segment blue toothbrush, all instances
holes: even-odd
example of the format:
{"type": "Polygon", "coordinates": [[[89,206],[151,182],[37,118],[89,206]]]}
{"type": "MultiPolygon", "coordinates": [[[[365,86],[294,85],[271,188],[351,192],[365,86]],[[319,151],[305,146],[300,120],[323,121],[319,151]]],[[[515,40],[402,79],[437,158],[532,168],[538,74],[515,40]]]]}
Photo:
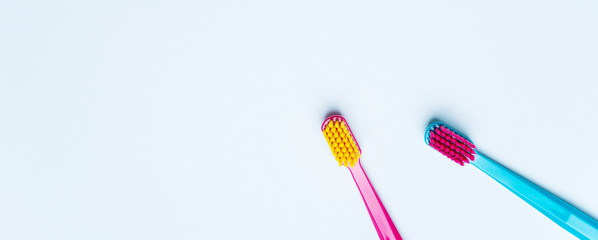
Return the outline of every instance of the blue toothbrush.
{"type": "Polygon", "coordinates": [[[579,239],[598,239],[598,221],[589,216],[566,202],[494,161],[484,156],[477,151],[473,142],[452,128],[441,122],[434,122],[428,126],[425,135],[425,142],[430,146],[449,158],[462,166],[467,163],[474,165],[546,216],[563,228],[571,233],[579,239]]]}

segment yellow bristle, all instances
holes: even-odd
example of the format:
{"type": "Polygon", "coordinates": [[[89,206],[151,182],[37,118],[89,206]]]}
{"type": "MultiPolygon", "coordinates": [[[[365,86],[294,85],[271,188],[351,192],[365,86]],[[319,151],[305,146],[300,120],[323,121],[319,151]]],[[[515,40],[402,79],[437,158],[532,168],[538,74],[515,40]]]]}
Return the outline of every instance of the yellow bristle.
{"type": "Polygon", "coordinates": [[[348,126],[346,122],[342,121],[329,121],[324,128],[323,133],[336,161],[339,163],[339,166],[354,167],[358,162],[360,157],[360,153],[355,139],[350,131],[348,126]]]}

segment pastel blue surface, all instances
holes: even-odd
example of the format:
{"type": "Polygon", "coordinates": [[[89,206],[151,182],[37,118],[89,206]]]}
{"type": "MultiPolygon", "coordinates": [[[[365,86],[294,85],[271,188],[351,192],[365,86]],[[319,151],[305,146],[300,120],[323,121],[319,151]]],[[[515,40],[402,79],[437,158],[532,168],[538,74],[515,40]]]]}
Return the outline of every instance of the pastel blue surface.
{"type": "Polygon", "coordinates": [[[443,119],[474,139],[493,158],[593,216],[598,216],[598,160],[598,128],[591,127],[593,119],[598,119],[598,27],[598,1],[531,0],[527,1],[413,0],[338,1],[334,0],[279,1],[155,0],[52,1],[0,0],[0,239],[15,240],[156,240],[171,239],[232,240],[377,239],[377,234],[351,175],[331,158],[331,153],[319,128],[327,111],[337,110],[347,118],[363,152],[362,164],[400,232],[408,240],[531,240],[572,240],[576,238],[472,166],[462,168],[423,144],[422,133],[431,118],[443,119]]]}

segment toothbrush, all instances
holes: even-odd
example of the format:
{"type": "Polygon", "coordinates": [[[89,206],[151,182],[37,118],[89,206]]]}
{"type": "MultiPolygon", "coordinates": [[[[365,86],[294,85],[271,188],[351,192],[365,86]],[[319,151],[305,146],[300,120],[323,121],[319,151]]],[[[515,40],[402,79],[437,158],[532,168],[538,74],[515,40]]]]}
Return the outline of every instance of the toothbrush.
{"type": "Polygon", "coordinates": [[[339,115],[335,115],[327,118],[322,125],[321,129],[335,158],[340,166],[345,166],[349,169],[360,192],[380,239],[387,240],[400,240],[402,239],[392,220],[388,214],[384,206],[376,193],[360,163],[361,150],[354,136],[345,119],[339,115]]]}
{"type": "Polygon", "coordinates": [[[452,128],[441,122],[434,122],[428,126],[425,135],[425,142],[430,146],[449,158],[462,166],[467,163],[470,163],[487,174],[522,199],[553,221],[579,239],[598,239],[598,221],[587,215],[581,211],[552,194],[492,160],[484,156],[477,151],[476,147],[472,141],[452,128]]]}

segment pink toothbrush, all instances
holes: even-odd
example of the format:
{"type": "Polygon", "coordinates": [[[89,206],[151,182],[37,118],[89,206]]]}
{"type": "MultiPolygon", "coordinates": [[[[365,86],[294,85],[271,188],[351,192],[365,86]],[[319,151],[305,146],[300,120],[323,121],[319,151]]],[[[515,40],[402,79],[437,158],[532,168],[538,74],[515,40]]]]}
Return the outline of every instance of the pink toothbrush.
{"type": "Polygon", "coordinates": [[[321,129],[330,147],[335,158],[340,166],[346,166],[350,171],[361,194],[380,239],[387,240],[400,240],[402,239],[391,218],[388,214],[384,206],[376,193],[360,163],[361,150],[354,136],[345,119],[339,115],[335,115],[327,118],[322,125],[321,129]]]}

